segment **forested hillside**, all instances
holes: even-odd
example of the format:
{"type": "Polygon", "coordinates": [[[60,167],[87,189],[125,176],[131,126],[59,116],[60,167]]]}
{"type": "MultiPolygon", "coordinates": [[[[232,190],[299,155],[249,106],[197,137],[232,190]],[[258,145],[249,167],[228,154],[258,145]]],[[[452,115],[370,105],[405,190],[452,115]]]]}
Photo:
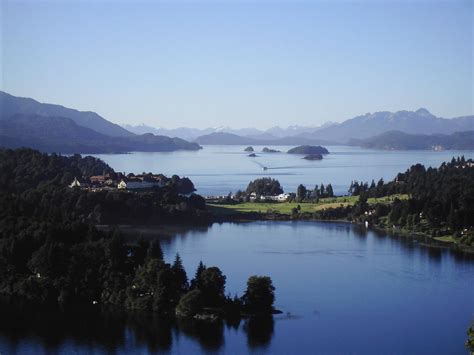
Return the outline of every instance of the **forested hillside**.
{"type": "Polygon", "coordinates": [[[75,303],[102,304],[113,304],[132,309],[152,310],[159,313],[173,315],[176,308],[181,316],[193,316],[205,307],[218,308],[223,314],[238,316],[243,312],[273,312],[274,289],[270,279],[266,277],[250,277],[246,293],[240,298],[225,297],[225,286],[226,278],[218,268],[200,265],[194,279],[189,281],[178,254],[172,264],[166,263],[158,240],[151,242],[138,238],[128,242],[116,231],[103,232],[95,228],[94,223],[163,223],[178,222],[182,225],[189,222],[206,224],[207,218],[204,201],[199,195],[182,196],[179,191],[185,187],[188,191],[192,183],[175,176],[166,180],[166,184],[155,191],[139,192],[99,189],[68,188],[71,177],[115,172],[102,161],[91,157],[48,155],[30,149],[0,150],[0,293],[28,298],[36,302],[68,304],[75,303]]]}

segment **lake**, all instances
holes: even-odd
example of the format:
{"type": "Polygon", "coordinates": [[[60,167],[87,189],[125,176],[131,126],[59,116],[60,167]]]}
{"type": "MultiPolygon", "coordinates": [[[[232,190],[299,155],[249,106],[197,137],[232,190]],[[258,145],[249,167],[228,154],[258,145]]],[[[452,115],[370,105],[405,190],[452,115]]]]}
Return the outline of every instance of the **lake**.
{"type": "Polygon", "coordinates": [[[245,224],[214,224],[208,228],[186,230],[178,228],[146,229],[145,238],[160,238],[166,261],[172,261],[176,252],[180,253],[189,276],[193,276],[200,259],[208,266],[218,265],[227,277],[226,292],[241,295],[249,275],[270,275],[276,288],[276,307],[284,312],[273,319],[242,321],[238,324],[220,324],[204,327],[196,325],[169,323],[149,315],[124,314],[99,309],[59,311],[25,307],[20,310],[2,304],[0,328],[0,354],[26,353],[43,354],[86,353],[90,354],[167,352],[187,354],[196,353],[217,353],[240,354],[250,352],[284,354],[312,353],[407,354],[467,354],[464,344],[468,325],[474,316],[474,260],[450,251],[426,248],[403,238],[390,237],[385,234],[346,223],[302,222],[253,222],[245,224]]]}
{"type": "MultiPolygon", "coordinates": [[[[263,146],[254,146],[258,157],[250,158],[244,150],[246,146],[205,146],[200,151],[181,151],[169,153],[153,153],[111,154],[95,155],[106,162],[117,171],[137,174],[144,172],[162,173],[169,176],[173,174],[189,177],[194,183],[198,193],[204,195],[227,195],[230,191],[234,192],[238,189],[244,190],[250,181],[259,177],[270,176],[279,180],[286,192],[295,192],[298,185],[302,183],[313,190],[315,184],[326,184],[331,183],[336,194],[346,194],[352,180],[367,181],[382,179],[386,181],[394,179],[397,173],[403,172],[413,164],[420,163],[426,166],[438,167],[443,161],[450,161],[453,156],[465,155],[466,158],[474,158],[474,151],[395,151],[373,150],[344,146],[328,146],[329,154],[321,161],[309,161],[302,159],[302,155],[293,155],[282,153],[261,153],[263,146]],[[265,172],[262,167],[268,167],[265,172]]],[[[286,152],[293,146],[278,146],[273,148],[286,152]]]]}

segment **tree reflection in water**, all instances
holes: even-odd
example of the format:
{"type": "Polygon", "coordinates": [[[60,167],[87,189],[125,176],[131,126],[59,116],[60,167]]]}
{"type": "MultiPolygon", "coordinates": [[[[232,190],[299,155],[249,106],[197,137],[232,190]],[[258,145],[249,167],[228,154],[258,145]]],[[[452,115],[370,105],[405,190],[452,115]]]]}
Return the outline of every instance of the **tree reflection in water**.
{"type": "Polygon", "coordinates": [[[16,349],[23,348],[28,342],[33,349],[43,348],[46,353],[53,353],[72,345],[73,349],[103,349],[105,353],[117,350],[131,350],[141,348],[153,353],[158,352],[169,351],[173,349],[173,342],[183,335],[199,343],[203,351],[221,351],[225,343],[225,328],[237,330],[247,337],[248,348],[266,347],[270,344],[274,330],[273,316],[263,317],[253,317],[246,319],[229,319],[212,322],[178,319],[167,319],[151,313],[139,312],[132,312],[106,307],[93,307],[85,306],[60,309],[53,307],[38,306],[25,301],[15,301],[2,297],[0,301],[0,313],[2,317],[0,324],[0,343],[7,353],[16,353],[16,349]]]}
{"type": "Polygon", "coordinates": [[[243,328],[247,335],[247,343],[250,348],[264,347],[268,346],[272,338],[274,330],[274,321],[272,315],[266,315],[268,316],[251,317],[246,320],[243,328]]]}

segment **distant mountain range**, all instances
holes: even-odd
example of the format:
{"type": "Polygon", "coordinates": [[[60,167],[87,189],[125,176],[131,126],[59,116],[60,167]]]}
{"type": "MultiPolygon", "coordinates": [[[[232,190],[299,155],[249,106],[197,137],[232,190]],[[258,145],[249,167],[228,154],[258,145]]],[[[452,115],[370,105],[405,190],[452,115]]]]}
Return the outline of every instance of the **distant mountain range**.
{"type": "Polygon", "coordinates": [[[155,128],[144,125],[122,127],[107,120],[94,112],[76,110],[58,105],[41,103],[30,98],[17,97],[0,91],[0,147],[15,147],[26,146],[50,152],[83,153],[146,151],[196,150],[202,148],[198,145],[310,145],[357,144],[366,147],[389,149],[429,149],[433,146],[441,146],[445,149],[473,149],[468,131],[474,131],[474,115],[449,119],[434,116],[427,110],[422,108],[415,111],[380,112],[370,113],[352,118],[340,123],[329,122],[321,126],[289,126],[285,128],[275,127],[265,130],[253,128],[234,129],[227,127],[220,127],[201,129],[183,127],[174,129],[155,128]],[[186,140],[195,141],[191,143],[186,140]]]}
{"type": "Polygon", "coordinates": [[[217,127],[200,129],[194,128],[181,127],[172,129],[160,128],[156,128],[143,124],[134,126],[124,124],[122,127],[133,133],[139,134],[150,133],[166,135],[174,137],[177,137],[192,141],[197,139],[198,137],[215,133],[227,133],[260,140],[274,140],[280,138],[291,137],[296,136],[305,132],[315,132],[316,130],[336,124],[331,122],[325,124],[322,126],[301,126],[295,125],[284,128],[278,127],[273,127],[266,130],[261,130],[254,128],[248,128],[236,129],[229,127],[217,127]]]}
{"type": "Polygon", "coordinates": [[[385,132],[392,131],[398,131],[411,134],[451,134],[457,132],[474,130],[474,116],[469,116],[447,119],[434,116],[430,112],[422,108],[415,111],[379,112],[371,114],[370,113],[347,120],[339,124],[326,127],[314,132],[305,133],[298,136],[302,137],[316,139],[324,139],[341,143],[347,143],[352,139],[363,139],[378,135],[385,132]]]}
{"type": "Polygon", "coordinates": [[[457,132],[450,135],[440,134],[425,135],[419,134],[409,134],[398,131],[389,131],[376,136],[360,140],[352,140],[349,144],[373,149],[398,150],[442,150],[446,149],[453,150],[470,150],[474,149],[474,131],[457,132]]]}
{"type": "Polygon", "coordinates": [[[120,126],[110,122],[93,112],[83,112],[56,105],[40,103],[32,99],[16,97],[0,91],[0,147],[12,148],[23,147],[30,147],[47,152],[68,153],[113,153],[136,151],[159,151],[196,150],[201,148],[197,143],[191,143],[179,138],[171,138],[164,136],[158,136],[151,134],[137,135],[124,129],[120,126]]]}
{"type": "Polygon", "coordinates": [[[247,137],[241,136],[234,134],[221,132],[217,132],[201,136],[195,139],[195,142],[202,145],[271,145],[275,146],[284,145],[330,145],[335,143],[326,140],[306,138],[294,136],[268,139],[260,138],[255,136],[247,137]]]}
{"type": "Polygon", "coordinates": [[[200,129],[186,128],[168,129],[156,129],[146,126],[124,126],[134,133],[141,133],[148,131],[155,133],[164,133],[171,136],[175,136],[198,142],[200,144],[236,144],[241,145],[245,144],[282,145],[305,144],[346,144],[376,136],[386,132],[397,131],[410,134],[451,134],[457,132],[474,131],[474,116],[466,116],[449,119],[437,117],[424,108],[420,108],[416,111],[379,112],[369,113],[349,119],[340,123],[329,122],[321,126],[299,126],[295,125],[284,128],[276,127],[265,130],[259,130],[251,128],[239,129],[234,129],[227,127],[223,127],[200,129]]]}

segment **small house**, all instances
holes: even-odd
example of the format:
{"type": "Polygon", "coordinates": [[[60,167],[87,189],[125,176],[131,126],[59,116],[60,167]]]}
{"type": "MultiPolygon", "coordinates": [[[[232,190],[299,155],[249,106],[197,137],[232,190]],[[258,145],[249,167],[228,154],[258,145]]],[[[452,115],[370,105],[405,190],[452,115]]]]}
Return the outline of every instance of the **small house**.
{"type": "Polygon", "coordinates": [[[71,188],[80,188],[81,186],[81,184],[77,178],[75,177],[73,181],[69,186],[71,188]]]}

